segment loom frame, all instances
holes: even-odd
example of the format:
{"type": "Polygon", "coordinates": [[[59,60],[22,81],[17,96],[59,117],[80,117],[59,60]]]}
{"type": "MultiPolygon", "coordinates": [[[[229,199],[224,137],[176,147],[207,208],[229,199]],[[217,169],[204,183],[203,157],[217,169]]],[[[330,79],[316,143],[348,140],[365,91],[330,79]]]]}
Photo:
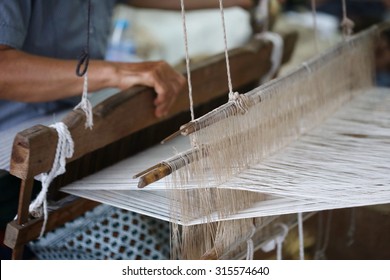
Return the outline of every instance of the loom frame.
{"type": "MultiPolygon", "coordinates": [[[[164,120],[158,119],[154,116],[153,101],[155,94],[150,88],[138,87],[120,92],[104,101],[93,108],[94,122],[94,127],[92,131],[84,129],[85,117],[81,110],[72,111],[62,120],[68,127],[75,144],[74,156],[67,161],[67,167],[71,164],[84,158],[92,153],[97,152],[113,143],[152,126],[161,125],[188,110],[189,106],[188,97],[184,94],[179,96],[171,112],[164,120]],[[122,118],[131,111],[133,116],[130,120],[122,118]],[[142,108],[138,104],[145,104],[142,108]]],[[[36,125],[17,134],[13,144],[10,168],[10,173],[21,179],[17,219],[11,222],[7,226],[4,240],[4,244],[13,250],[12,259],[22,259],[25,244],[39,237],[44,218],[34,218],[29,215],[28,209],[31,201],[34,177],[50,170],[53,163],[58,139],[55,129],[40,125],[36,125]]],[[[249,90],[257,86],[258,82],[271,68],[272,43],[254,39],[244,46],[233,50],[229,51],[232,82],[236,90],[241,89],[249,90]]],[[[225,58],[222,53],[192,66],[191,72],[195,106],[203,105],[225,96],[228,91],[227,78],[225,72],[225,58]]],[[[46,231],[52,230],[96,207],[99,203],[85,199],[79,198],[49,213],[46,231]]],[[[282,64],[288,62],[291,57],[298,36],[296,32],[291,32],[283,35],[284,46],[282,64]]],[[[65,173],[60,179],[59,185],[82,178],[65,173]],[[71,179],[63,179],[69,175],[71,179]]],[[[156,144],[172,132],[167,131],[165,135],[153,135],[156,144]]],[[[51,195],[58,198],[57,187],[51,195]]],[[[90,169],[83,176],[89,175],[90,169]]]]}

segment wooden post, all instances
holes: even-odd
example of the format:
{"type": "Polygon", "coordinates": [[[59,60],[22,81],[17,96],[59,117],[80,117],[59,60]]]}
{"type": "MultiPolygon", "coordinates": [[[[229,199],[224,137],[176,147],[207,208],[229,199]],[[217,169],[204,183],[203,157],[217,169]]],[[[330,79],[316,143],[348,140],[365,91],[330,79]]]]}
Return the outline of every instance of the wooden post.
{"type": "MultiPolygon", "coordinates": [[[[20,226],[28,221],[29,209],[29,205],[30,205],[34,180],[33,178],[27,178],[26,180],[22,180],[21,185],[19,196],[18,214],[17,218],[17,222],[20,226]]],[[[23,259],[24,248],[25,244],[20,244],[13,248],[12,259],[23,259]]]]}

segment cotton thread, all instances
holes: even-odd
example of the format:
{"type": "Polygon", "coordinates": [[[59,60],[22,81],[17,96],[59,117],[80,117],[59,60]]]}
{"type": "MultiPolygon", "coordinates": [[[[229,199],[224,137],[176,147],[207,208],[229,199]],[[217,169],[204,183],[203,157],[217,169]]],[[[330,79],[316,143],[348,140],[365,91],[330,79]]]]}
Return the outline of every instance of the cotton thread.
{"type": "Polygon", "coordinates": [[[190,61],[188,45],[188,39],[186,21],[185,8],[184,4],[184,0],[180,0],[181,2],[181,11],[183,28],[184,40],[185,50],[186,70],[187,72],[188,90],[190,106],[191,120],[195,120],[194,111],[193,97],[192,88],[191,76],[190,65],[190,61]]]}
{"type": "Polygon", "coordinates": [[[251,229],[251,231],[249,236],[246,242],[247,242],[247,251],[246,260],[253,260],[254,256],[254,244],[253,239],[252,239],[255,233],[256,233],[256,229],[255,225],[252,224],[251,229]]]}
{"type": "Polygon", "coordinates": [[[354,25],[355,25],[353,21],[347,17],[347,9],[346,0],[342,0],[342,7],[343,17],[341,22],[341,26],[344,40],[350,36],[353,32],[354,25]]]}
{"type": "Polygon", "coordinates": [[[224,48],[226,64],[227,74],[228,82],[229,94],[233,93],[233,88],[231,78],[230,67],[228,51],[228,47],[226,30],[224,13],[223,2],[222,0],[219,0],[221,17],[222,22],[223,36],[224,44],[224,48]]]}
{"type": "Polygon", "coordinates": [[[304,241],[303,224],[302,213],[300,212],[296,215],[298,215],[298,226],[299,244],[299,256],[300,260],[304,260],[305,259],[304,252],[304,241]]]}
{"type": "Polygon", "coordinates": [[[90,46],[90,33],[91,11],[91,0],[88,0],[87,26],[86,44],[82,51],[82,53],[80,54],[76,68],[76,75],[80,77],[84,77],[83,89],[81,102],[73,109],[81,109],[85,113],[86,117],[85,127],[92,129],[93,125],[93,119],[92,106],[88,98],[88,72],[90,56],[89,52],[90,46]]]}
{"type": "Polygon", "coordinates": [[[58,136],[58,140],[55,157],[51,171],[40,175],[40,179],[42,183],[42,188],[40,192],[34,201],[30,204],[29,209],[30,213],[34,216],[41,217],[43,214],[44,220],[40,234],[40,238],[43,235],[46,227],[48,217],[47,200],[47,193],[50,185],[53,180],[59,175],[65,173],[66,159],[72,157],[74,152],[74,143],[72,139],[71,135],[66,125],[62,121],[49,126],[56,129],[58,136]]]}
{"type": "Polygon", "coordinates": [[[316,4],[316,0],[311,0],[311,4],[313,20],[313,33],[315,45],[316,52],[319,53],[319,48],[318,31],[317,19],[316,4]]]}
{"type": "Polygon", "coordinates": [[[288,234],[289,230],[288,226],[286,224],[282,223],[278,223],[274,226],[277,226],[281,228],[281,230],[280,234],[275,237],[276,247],[276,252],[277,260],[282,260],[282,253],[283,243],[288,234]]]}
{"type": "Polygon", "coordinates": [[[88,73],[87,71],[84,75],[84,80],[82,97],[81,102],[73,109],[80,109],[84,112],[86,117],[85,128],[87,128],[92,129],[93,125],[93,116],[92,105],[88,98],[88,73]]]}

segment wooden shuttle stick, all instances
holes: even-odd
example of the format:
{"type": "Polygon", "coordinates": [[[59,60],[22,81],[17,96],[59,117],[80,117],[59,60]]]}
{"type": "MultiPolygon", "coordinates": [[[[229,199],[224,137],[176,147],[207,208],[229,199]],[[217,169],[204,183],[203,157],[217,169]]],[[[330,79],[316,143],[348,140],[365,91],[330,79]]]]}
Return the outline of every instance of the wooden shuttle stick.
{"type": "Polygon", "coordinates": [[[193,162],[199,158],[199,152],[206,153],[206,148],[198,149],[200,148],[194,148],[182,153],[177,155],[163,162],[161,162],[135,175],[133,178],[138,178],[139,176],[138,188],[143,188],[150,184],[155,182],[171,174],[175,170],[179,169],[193,162]],[[174,170],[172,167],[170,166],[174,166],[174,170]]]}

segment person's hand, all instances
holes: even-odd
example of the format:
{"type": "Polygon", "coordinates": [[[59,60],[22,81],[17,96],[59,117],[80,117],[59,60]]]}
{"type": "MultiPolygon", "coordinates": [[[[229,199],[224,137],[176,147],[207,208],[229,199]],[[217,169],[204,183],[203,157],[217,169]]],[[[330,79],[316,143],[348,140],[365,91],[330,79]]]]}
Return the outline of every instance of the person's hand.
{"type": "Polygon", "coordinates": [[[157,94],[157,96],[154,101],[154,105],[156,106],[155,113],[156,117],[163,117],[167,115],[175,100],[179,93],[183,91],[186,84],[186,80],[181,74],[176,71],[167,63],[163,61],[158,61],[156,62],[126,63],[115,63],[116,71],[115,71],[118,80],[117,84],[119,89],[126,89],[133,86],[140,85],[151,87],[153,87],[157,94]]]}

